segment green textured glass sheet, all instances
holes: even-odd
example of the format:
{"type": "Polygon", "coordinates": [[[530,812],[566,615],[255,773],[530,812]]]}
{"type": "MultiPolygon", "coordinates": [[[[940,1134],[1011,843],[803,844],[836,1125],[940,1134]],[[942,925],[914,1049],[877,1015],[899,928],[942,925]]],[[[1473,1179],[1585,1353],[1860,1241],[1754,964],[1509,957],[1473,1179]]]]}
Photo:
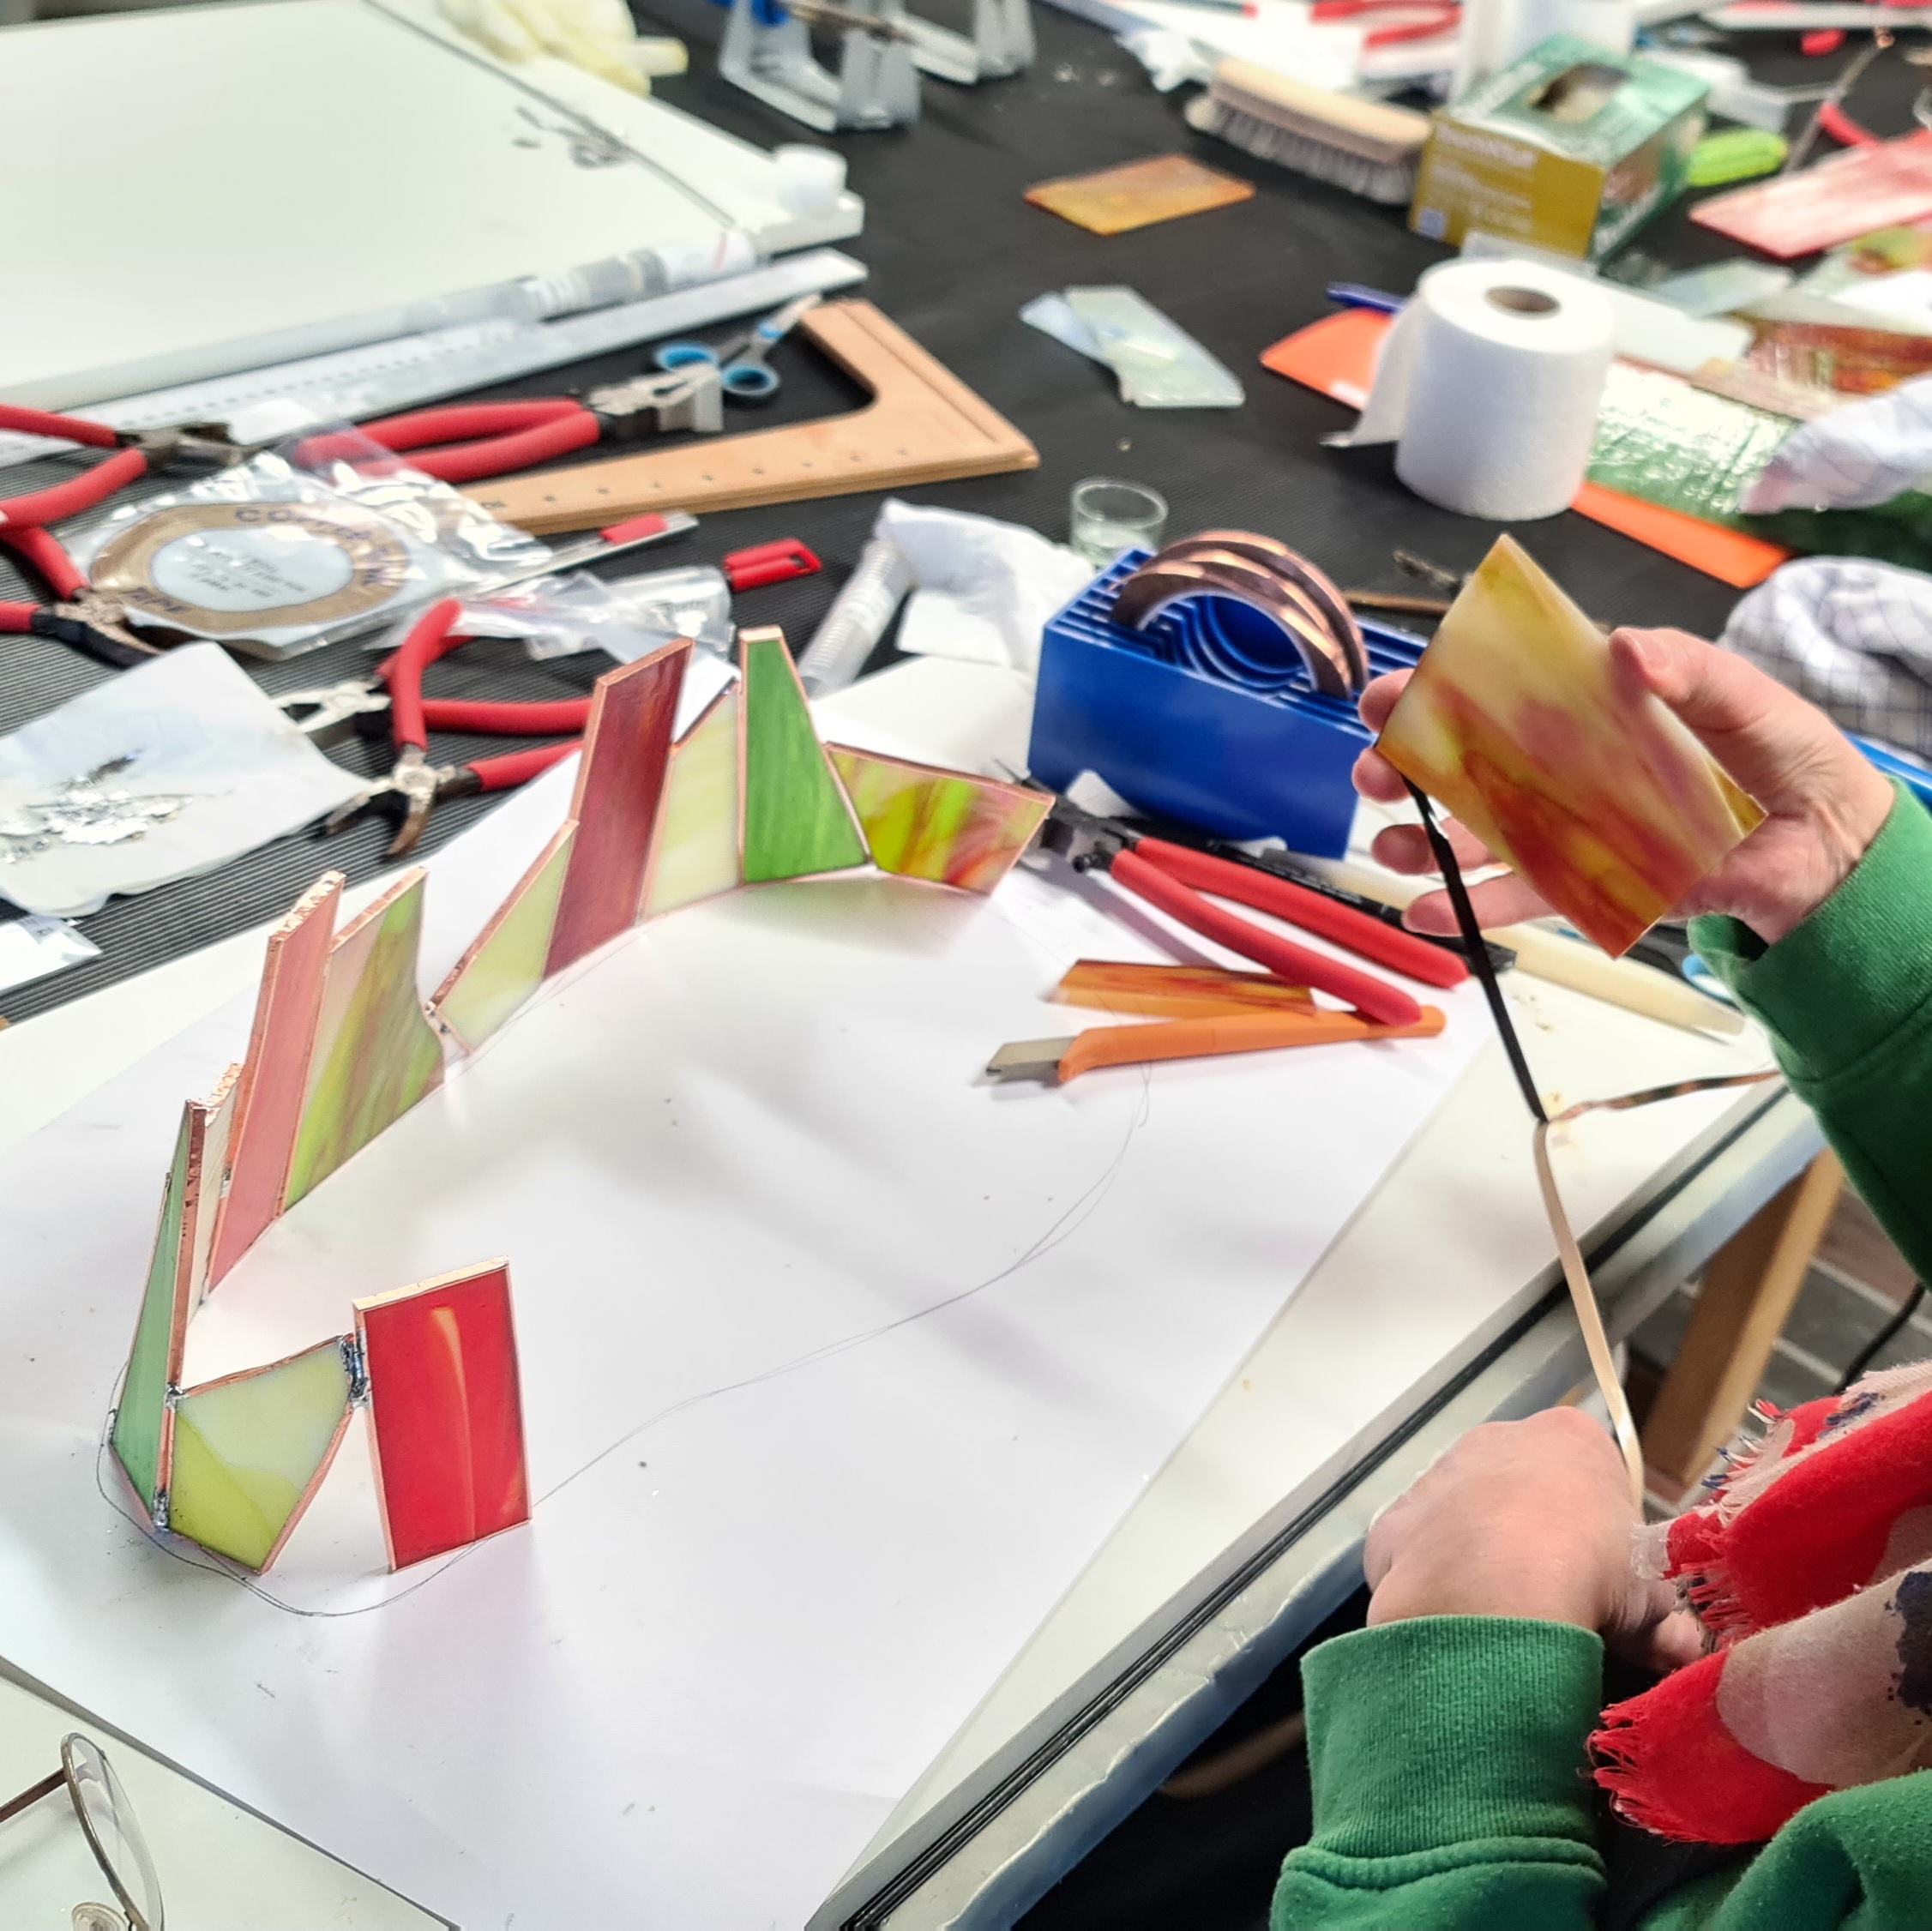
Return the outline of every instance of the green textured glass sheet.
{"type": "Polygon", "coordinates": [[[177,1353],[186,1316],[183,1255],[185,1206],[190,1177],[192,1112],[185,1110],[164,1194],[157,1236],[111,1435],[113,1451],[145,1507],[153,1515],[161,1480],[168,1387],[178,1367],[177,1353]]]}
{"type": "Polygon", "coordinates": [[[741,634],[744,686],[743,876],[748,882],[768,881],[853,868],[865,863],[868,855],[821,745],[781,633],[773,629],[741,634]]]}
{"type": "Polygon", "coordinates": [[[284,1206],[292,1206],[439,1084],[442,1069],[442,1042],[424,1013],[418,991],[417,975],[424,879],[418,869],[341,929],[330,955],[307,1090],[284,1206]]]}
{"type": "Polygon", "coordinates": [[[738,700],[734,690],[722,693],[675,749],[665,794],[644,915],[652,917],[732,889],[740,881],[738,770],[738,700]]]}
{"type": "Polygon", "coordinates": [[[525,875],[435,999],[435,1014],[466,1047],[472,1050],[485,1043],[532,995],[541,984],[575,833],[575,823],[566,823],[525,875]]]}
{"type": "Polygon", "coordinates": [[[1914,490],[1876,508],[1853,510],[1791,510],[1768,516],[1742,514],[1738,509],[1747,489],[1795,425],[1791,419],[1696,388],[1679,376],[1614,363],[1605,388],[1588,478],[1604,488],[1741,531],[1801,553],[1869,557],[1923,570],[1932,567],[1932,497],[1914,490]]]}
{"type": "Polygon", "coordinates": [[[340,1339],[332,1339],[284,1361],[185,1393],[177,1405],[169,1525],[173,1531],[255,1570],[267,1567],[293,1527],[334,1457],[350,1411],[351,1384],[340,1339]]]}
{"type": "Polygon", "coordinates": [[[1005,875],[1035,833],[1051,802],[1044,793],[833,744],[828,752],[854,807],[876,863],[885,871],[990,894],[1005,875]]]}
{"type": "Polygon", "coordinates": [[[1789,420],[1693,387],[1679,377],[1619,362],[1613,364],[1605,386],[1587,478],[1604,488],[1712,521],[1756,530],[1761,519],[1742,520],[1737,511],[1743,493],[1794,425],[1789,420]]]}

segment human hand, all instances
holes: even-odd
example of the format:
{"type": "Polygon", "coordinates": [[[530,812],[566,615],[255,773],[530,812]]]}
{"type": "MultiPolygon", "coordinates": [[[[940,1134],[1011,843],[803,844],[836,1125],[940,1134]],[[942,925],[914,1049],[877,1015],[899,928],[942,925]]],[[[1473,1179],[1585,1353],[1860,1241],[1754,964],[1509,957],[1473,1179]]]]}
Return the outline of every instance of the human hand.
{"type": "MultiPolygon", "coordinates": [[[[1823,903],[1850,874],[1884,823],[1894,800],[1893,790],[1823,713],[1746,660],[1680,631],[1621,629],[1610,640],[1614,673],[1661,699],[1767,815],[1673,911],[1679,917],[1706,912],[1730,913],[1773,944],[1823,903]]],[[[1490,929],[1547,914],[1550,908],[1526,881],[1511,874],[1471,887],[1471,899],[1481,926],[1490,929]]],[[[1371,847],[1376,860],[1393,869],[1413,875],[1435,871],[1435,860],[1420,826],[1384,828],[1371,847]]],[[[1354,782],[1363,796],[1385,803],[1407,800],[1406,786],[1393,766],[1371,748],[1357,761],[1354,782]]],[[[1411,672],[1399,672],[1374,680],[1362,695],[1363,722],[1379,732],[1411,672]]],[[[1453,935],[1458,929],[1447,893],[1426,893],[1409,908],[1405,922],[1417,931],[1453,935]]],[[[1459,863],[1470,869],[1493,862],[1491,855],[1465,827],[1447,827],[1459,863]]]]}
{"type": "Polygon", "coordinates": [[[1638,1577],[1632,1561],[1632,1531],[1640,1525],[1622,1458],[1604,1429],[1576,1409],[1557,1407],[1520,1422],[1486,1424],[1468,1433],[1376,1519],[1367,1537],[1363,1568],[1373,1593],[1367,1620],[1371,1626],[1421,1616],[1454,1615],[1511,1616],[1568,1623],[1592,1630],[1663,1668],[1689,1661],[1699,1652],[1695,1627],[1669,1584],[1638,1577]]]}

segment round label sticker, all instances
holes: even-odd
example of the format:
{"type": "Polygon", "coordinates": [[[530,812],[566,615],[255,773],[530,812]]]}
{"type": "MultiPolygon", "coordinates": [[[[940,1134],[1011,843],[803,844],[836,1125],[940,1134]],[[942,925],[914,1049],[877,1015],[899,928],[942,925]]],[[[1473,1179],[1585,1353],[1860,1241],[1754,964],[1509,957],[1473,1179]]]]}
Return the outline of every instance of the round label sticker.
{"type": "Polygon", "coordinates": [[[404,538],[379,518],[346,505],[292,502],[183,504],[136,520],[105,545],[93,561],[93,584],[160,620],[216,636],[337,621],[377,610],[408,581],[411,556],[404,538]]]}

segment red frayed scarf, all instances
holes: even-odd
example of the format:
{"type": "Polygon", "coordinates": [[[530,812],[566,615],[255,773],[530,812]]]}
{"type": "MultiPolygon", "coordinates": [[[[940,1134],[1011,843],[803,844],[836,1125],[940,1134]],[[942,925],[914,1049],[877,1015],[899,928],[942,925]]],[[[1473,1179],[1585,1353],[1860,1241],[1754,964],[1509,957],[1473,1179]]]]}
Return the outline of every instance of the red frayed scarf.
{"type": "Polygon", "coordinates": [[[1646,1534],[1652,1572],[1675,1580],[1714,1645],[1710,1653],[1635,1698],[1606,1709],[1591,1746],[1600,1761],[1596,1778],[1628,1820],[1666,1839],[1736,1845],[1766,1840],[1803,1805],[1827,1793],[1932,1766],[1932,1362],[1869,1376],[1845,1395],[1762,1415],[1769,1431],[1756,1447],[1734,1453],[1703,1504],[1646,1534]]]}

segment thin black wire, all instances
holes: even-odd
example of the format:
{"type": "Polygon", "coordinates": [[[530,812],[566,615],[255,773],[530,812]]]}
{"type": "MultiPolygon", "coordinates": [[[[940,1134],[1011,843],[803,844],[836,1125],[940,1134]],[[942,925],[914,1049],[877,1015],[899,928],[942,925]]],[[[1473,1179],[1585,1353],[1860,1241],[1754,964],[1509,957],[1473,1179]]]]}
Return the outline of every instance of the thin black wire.
{"type": "Polygon", "coordinates": [[[1902,1331],[1927,1295],[1928,1283],[1917,1280],[1911,1294],[1897,1313],[1854,1358],[1836,1386],[1834,1393],[1841,1395],[1864,1374],[1875,1357],[1902,1331]]]}
{"type": "Polygon", "coordinates": [[[1494,1020],[1525,1102],[1537,1122],[1547,1125],[1548,1117],[1517,1035],[1452,846],[1437,823],[1429,798],[1412,781],[1403,779],[1420,813],[1423,826],[1451,899],[1469,962],[1481,984],[1494,1020]]]}

